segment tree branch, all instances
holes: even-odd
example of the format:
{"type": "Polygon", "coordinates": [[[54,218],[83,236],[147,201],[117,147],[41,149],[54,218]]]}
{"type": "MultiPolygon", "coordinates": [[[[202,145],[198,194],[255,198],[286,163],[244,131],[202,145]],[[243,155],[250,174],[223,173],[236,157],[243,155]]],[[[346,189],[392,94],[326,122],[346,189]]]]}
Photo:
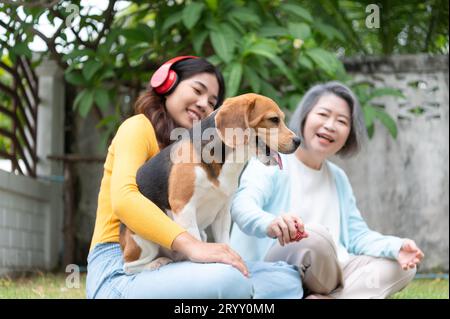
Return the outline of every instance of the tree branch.
{"type": "Polygon", "coordinates": [[[30,27],[32,33],[36,35],[42,39],[46,44],[51,54],[51,55],[56,61],[61,68],[65,70],[68,66],[66,62],[62,60],[62,55],[56,51],[56,44],[54,40],[55,38],[50,39],[48,38],[38,30],[32,27],[30,27]]]}
{"type": "Polygon", "coordinates": [[[99,44],[101,39],[105,34],[106,30],[109,30],[114,19],[115,12],[114,10],[114,6],[116,2],[116,0],[110,0],[108,6],[103,15],[105,19],[105,21],[102,29],[99,33],[94,45],[96,49],[97,48],[99,44]]]}
{"type": "MultiPolygon", "coordinates": [[[[49,38],[29,24],[27,24],[16,14],[18,13],[14,13],[13,17],[14,17],[15,21],[17,21],[24,25],[28,26],[29,30],[35,35],[41,38],[46,44],[52,56],[58,64],[59,66],[65,70],[68,66],[66,62],[63,61],[62,56],[61,54],[57,52],[55,42],[57,32],[52,38],[49,38]]],[[[58,30],[62,27],[60,25],[60,27],[58,30]]]]}
{"type": "Polygon", "coordinates": [[[8,31],[12,33],[14,32],[14,29],[1,20],[0,21],[0,26],[1,26],[7,30],[8,31]]]}
{"type": "Polygon", "coordinates": [[[57,38],[59,34],[61,34],[62,31],[64,27],[64,19],[61,24],[55,32],[53,36],[50,40],[51,42],[55,44],[56,40],[56,38],[57,38]]]}
{"type": "MultiPolygon", "coordinates": [[[[79,32],[76,32],[73,26],[71,24],[70,29],[75,36],[76,38],[79,42],[81,44],[88,48],[94,49],[92,45],[90,43],[83,40],[81,38],[79,35],[79,32]]],[[[65,18],[59,11],[52,8],[50,10],[56,17],[60,18],[63,22],[64,24],[65,18]]]]}

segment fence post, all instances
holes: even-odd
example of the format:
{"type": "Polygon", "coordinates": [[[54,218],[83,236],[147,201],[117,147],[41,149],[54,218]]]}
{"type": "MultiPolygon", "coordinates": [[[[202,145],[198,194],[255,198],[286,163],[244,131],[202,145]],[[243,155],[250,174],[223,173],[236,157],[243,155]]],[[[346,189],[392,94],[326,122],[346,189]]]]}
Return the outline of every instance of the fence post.
{"type": "Polygon", "coordinates": [[[63,201],[63,163],[58,161],[52,161],[48,159],[48,155],[60,154],[64,154],[64,138],[65,132],[64,128],[65,112],[65,87],[64,83],[63,72],[54,61],[48,60],[44,60],[36,70],[39,83],[39,91],[40,103],[38,108],[37,131],[37,154],[38,160],[36,171],[38,178],[48,180],[52,187],[52,191],[50,203],[46,212],[44,245],[45,249],[45,257],[44,261],[47,269],[51,269],[57,266],[62,246],[62,231],[63,201]]]}

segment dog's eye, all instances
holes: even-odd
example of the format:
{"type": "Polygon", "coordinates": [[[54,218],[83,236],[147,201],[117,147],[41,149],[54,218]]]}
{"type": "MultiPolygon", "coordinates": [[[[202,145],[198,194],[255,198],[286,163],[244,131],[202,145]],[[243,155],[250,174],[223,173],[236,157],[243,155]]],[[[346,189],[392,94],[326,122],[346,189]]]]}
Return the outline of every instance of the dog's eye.
{"type": "Polygon", "coordinates": [[[279,124],[280,120],[278,117],[273,117],[269,118],[269,120],[270,121],[275,124],[279,124]]]}

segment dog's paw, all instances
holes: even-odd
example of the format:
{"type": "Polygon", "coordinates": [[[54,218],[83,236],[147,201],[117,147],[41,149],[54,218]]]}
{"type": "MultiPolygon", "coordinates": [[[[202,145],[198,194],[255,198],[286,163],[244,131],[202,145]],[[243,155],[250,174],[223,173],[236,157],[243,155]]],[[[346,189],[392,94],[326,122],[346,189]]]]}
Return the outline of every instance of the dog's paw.
{"type": "Polygon", "coordinates": [[[165,257],[160,257],[150,262],[152,263],[147,264],[145,268],[149,270],[156,270],[163,266],[173,262],[173,260],[169,258],[165,257]]]}
{"type": "Polygon", "coordinates": [[[123,270],[126,275],[131,275],[139,273],[142,270],[140,269],[135,267],[131,267],[126,264],[123,266],[123,270]]]}

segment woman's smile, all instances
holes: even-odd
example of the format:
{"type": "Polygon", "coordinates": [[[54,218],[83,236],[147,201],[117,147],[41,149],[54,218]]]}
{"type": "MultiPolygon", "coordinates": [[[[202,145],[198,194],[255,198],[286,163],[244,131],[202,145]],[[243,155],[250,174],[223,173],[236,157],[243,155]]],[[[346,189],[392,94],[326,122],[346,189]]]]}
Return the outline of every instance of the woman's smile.
{"type": "Polygon", "coordinates": [[[332,136],[325,133],[317,133],[316,136],[319,140],[319,142],[323,145],[328,145],[335,142],[335,138],[332,137],[332,136]]]}
{"type": "Polygon", "coordinates": [[[188,116],[193,120],[191,121],[200,121],[202,119],[201,115],[197,112],[191,109],[187,109],[188,116]]]}

